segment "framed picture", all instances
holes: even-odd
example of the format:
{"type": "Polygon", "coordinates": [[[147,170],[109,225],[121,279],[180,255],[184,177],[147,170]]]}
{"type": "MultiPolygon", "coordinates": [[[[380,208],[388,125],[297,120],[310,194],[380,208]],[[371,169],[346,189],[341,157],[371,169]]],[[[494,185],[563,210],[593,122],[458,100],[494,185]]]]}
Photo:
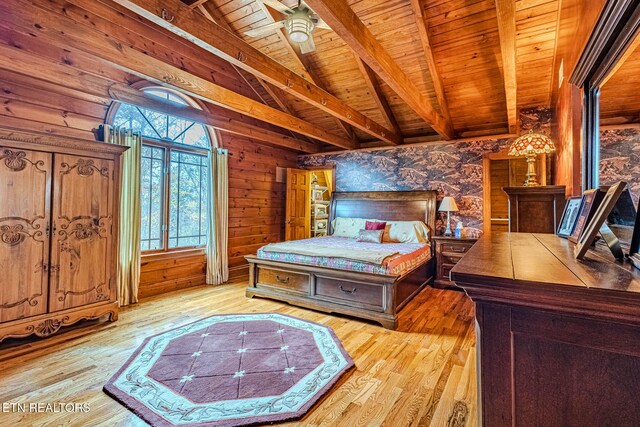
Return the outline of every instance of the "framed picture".
{"type": "Polygon", "coordinates": [[[574,228],[568,238],[572,243],[577,243],[587,224],[593,216],[604,196],[605,192],[598,189],[592,189],[584,192],[582,196],[582,202],[574,228]]]}
{"type": "Polygon", "coordinates": [[[567,200],[564,211],[559,224],[558,229],[556,234],[561,237],[568,238],[572,233],[574,229],[580,210],[582,202],[582,196],[575,196],[577,197],[572,197],[567,200]]]}
{"type": "Polygon", "coordinates": [[[623,192],[617,202],[607,219],[608,224],[627,226],[633,227],[636,222],[637,214],[629,189],[627,187],[623,192]]]}
{"type": "Polygon", "coordinates": [[[578,241],[575,251],[575,255],[577,259],[583,259],[588,250],[595,239],[606,219],[613,209],[619,198],[626,186],[626,182],[618,182],[610,187],[604,196],[599,206],[591,218],[587,223],[578,241]]]}
{"type": "Polygon", "coordinates": [[[312,192],[312,200],[315,201],[322,201],[324,198],[324,190],[322,189],[313,189],[312,192]]]}

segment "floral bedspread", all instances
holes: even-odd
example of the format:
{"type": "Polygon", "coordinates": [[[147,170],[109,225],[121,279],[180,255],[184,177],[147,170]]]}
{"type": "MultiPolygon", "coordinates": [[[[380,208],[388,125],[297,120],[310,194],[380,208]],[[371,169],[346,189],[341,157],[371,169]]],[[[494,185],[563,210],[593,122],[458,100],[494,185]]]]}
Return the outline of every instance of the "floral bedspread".
{"type": "Polygon", "coordinates": [[[431,255],[430,245],[425,243],[374,243],[358,242],[352,238],[326,236],[300,240],[295,243],[306,246],[312,249],[314,245],[326,246],[332,245],[341,250],[335,252],[354,251],[380,251],[382,246],[386,250],[396,254],[386,258],[380,265],[341,257],[315,256],[277,252],[272,244],[269,251],[265,251],[263,246],[257,252],[257,258],[302,264],[376,274],[402,275],[429,259],[431,255]]]}

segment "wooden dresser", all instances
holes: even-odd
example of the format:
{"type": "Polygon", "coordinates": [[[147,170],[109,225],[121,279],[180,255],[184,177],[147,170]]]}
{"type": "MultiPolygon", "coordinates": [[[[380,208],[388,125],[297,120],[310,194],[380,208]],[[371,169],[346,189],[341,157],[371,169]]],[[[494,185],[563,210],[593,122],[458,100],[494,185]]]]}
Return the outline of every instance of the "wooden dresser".
{"type": "Polygon", "coordinates": [[[640,426],[640,406],[636,403],[640,392],[640,272],[626,263],[617,263],[604,253],[591,250],[583,261],[574,260],[572,243],[552,234],[496,233],[482,237],[452,270],[452,278],[475,302],[477,324],[478,376],[480,403],[480,424],[489,427],[512,426],[640,426]]]}
{"type": "Polygon", "coordinates": [[[8,337],[25,337],[33,334],[42,337],[55,333],[62,327],[84,319],[93,319],[109,314],[111,321],[117,318],[117,266],[119,190],[119,167],[120,155],[126,147],[90,141],[14,131],[0,128],[0,253],[0,341],[8,337]]]}
{"type": "Polygon", "coordinates": [[[509,231],[514,232],[547,233],[555,233],[559,224],[566,202],[564,186],[544,186],[526,187],[523,186],[519,187],[504,187],[503,191],[507,194],[509,202],[509,231]]]}
{"type": "Polygon", "coordinates": [[[451,270],[464,255],[473,245],[478,240],[474,238],[459,238],[440,236],[434,236],[433,240],[435,244],[436,268],[436,273],[434,283],[434,287],[445,288],[454,286],[454,284],[450,279],[449,274],[451,270]]]}

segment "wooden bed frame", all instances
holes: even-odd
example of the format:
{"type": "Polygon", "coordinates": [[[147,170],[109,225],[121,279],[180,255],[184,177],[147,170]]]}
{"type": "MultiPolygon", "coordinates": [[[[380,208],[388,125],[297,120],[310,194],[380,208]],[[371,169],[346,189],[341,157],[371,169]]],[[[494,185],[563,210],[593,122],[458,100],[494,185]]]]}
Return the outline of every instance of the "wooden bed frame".
{"type": "MultiPolygon", "coordinates": [[[[316,310],[349,315],[374,321],[389,329],[396,329],[398,312],[427,284],[433,279],[435,269],[432,245],[432,258],[403,276],[365,273],[308,265],[262,259],[253,256],[245,256],[250,265],[249,285],[246,291],[247,297],[265,297],[316,310]]],[[[337,192],[332,195],[329,223],[336,217],[367,218],[394,221],[420,220],[425,222],[433,233],[435,229],[436,211],[436,191],[400,191],[396,192],[337,192]]],[[[329,225],[330,234],[333,228],[329,225]]]]}

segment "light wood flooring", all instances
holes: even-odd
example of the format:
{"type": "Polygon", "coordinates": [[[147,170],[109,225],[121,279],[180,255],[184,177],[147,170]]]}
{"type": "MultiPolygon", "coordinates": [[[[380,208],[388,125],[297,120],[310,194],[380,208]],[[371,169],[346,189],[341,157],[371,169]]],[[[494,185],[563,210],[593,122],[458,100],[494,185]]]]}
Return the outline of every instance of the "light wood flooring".
{"type": "Polygon", "coordinates": [[[119,321],[112,323],[97,323],[71,330],[45,340],[11,341],[0,345],[0,402],[63,402],[88,403],[90,412],[66,414],[0,413],[0,426],[140,426],[147,425],[125,408],[102,392],[102,386],[146,337],[213,314],[257,312],[279,312],[320,323],[332,327],[357,366],[301,421],[281,425],[328,426],[455,426],[477,426],[475,355],[475,334],[472,303],[462,292],[426,288],[402,312],[399,331],[390,331],[373,324],[349,318],[311,311],[264,299],[247,299],[244,295],[245,283],[215,287],[200,287],[149,298],[136,305],[122,310],[119,321]]]}

